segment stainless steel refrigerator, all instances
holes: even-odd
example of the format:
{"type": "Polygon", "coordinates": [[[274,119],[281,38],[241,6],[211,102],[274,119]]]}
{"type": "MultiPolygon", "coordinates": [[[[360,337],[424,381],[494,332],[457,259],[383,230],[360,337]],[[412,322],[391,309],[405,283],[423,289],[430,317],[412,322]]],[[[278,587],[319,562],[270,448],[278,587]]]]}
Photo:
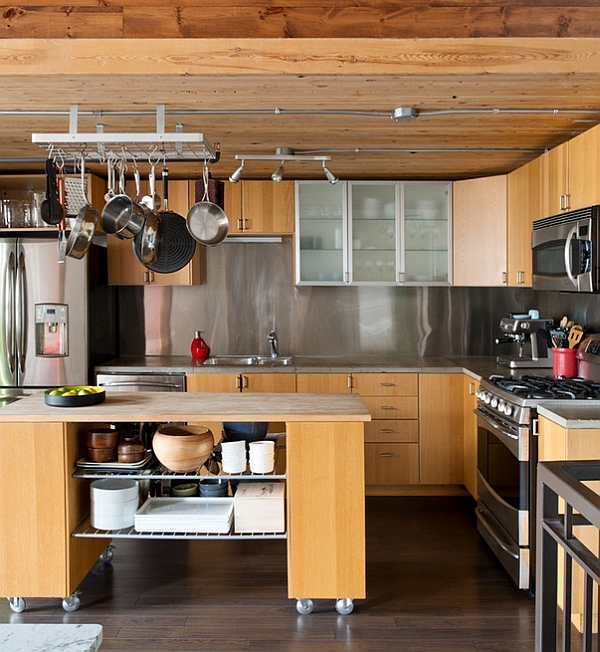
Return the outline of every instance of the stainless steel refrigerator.
{"type": "Polygon", "coordinates": [[[62,263],[58,263],[58,248],[56,234],[51,237],[0,238],[0,405],[32,389],[74,384],[88,383],[87,261],[68,258],[62,263]]]}

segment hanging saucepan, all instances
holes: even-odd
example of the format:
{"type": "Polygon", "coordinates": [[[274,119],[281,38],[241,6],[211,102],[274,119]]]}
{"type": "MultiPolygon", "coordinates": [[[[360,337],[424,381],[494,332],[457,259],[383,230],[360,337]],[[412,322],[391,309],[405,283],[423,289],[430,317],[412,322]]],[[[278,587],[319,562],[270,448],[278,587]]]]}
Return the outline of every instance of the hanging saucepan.
{"type": "Polygon", "coordinates": [[[203,200],[194,204],[187,213],[187,228],[196,241],[207,246],[214,246],[219,244],[227,237],[229,230],[229,223],[226,215],[222,208],[208,200],[208,169],[206,160],[205,159],[203,172],[204,192],[203,200]]]}
{"type": "Polygon", "coordinates": [[[160,245],[158,238],[158,231],[160,223],[160,216],[158,212],[154,211],[149,211],[142,229],[139,233],[135,235],[133,242],[134,250],[136,256],[141,263],[146,266],[153,264],[156,260],[160,245]]]}
{"type": "MultiPolygon", "coordinates": [[[[120,186],[120,194],[116,195],[109,200],[104,207],[101,214],[101,225],[104,231],[121,239],[131,239],[142,230],[148,211],[146,207],[138,203],[139,193],[139,173],[135,167],[136,194],[135,199],[131,199],[125,192],[124,183],[122,179],[120,186]]],[[[121,175],[123,179],[123,172],[121,175]]]]}
{"type": "Polygon", "coordinates": [[[87,252],[92,241],[98,217],[98,212],[87,200],[87,194],[85,178],[85,158],[82,154],[80,163],[81,165],[81,185],[83,194],[86,199],[85,205],[81,207],[76,218],[68,238],[66,246],[66,255],[78,259],[82,259],[87,252]]]}
{"type": "MultiPolygon", "coordinates": [[[[163,169],[163,199],[166,210],[158,212],[158,228],[155,240],[156,259],[151,264],[145,264],[148,269],[159,274],[170,274],[177,272],[188,264],[196,251],[196,242],[187,229],[184,216],[169,210],[168,170],[165,165],[163,169]]],[[[142,253],[141,248],[135,252],[139,260],[142,253]]]]}

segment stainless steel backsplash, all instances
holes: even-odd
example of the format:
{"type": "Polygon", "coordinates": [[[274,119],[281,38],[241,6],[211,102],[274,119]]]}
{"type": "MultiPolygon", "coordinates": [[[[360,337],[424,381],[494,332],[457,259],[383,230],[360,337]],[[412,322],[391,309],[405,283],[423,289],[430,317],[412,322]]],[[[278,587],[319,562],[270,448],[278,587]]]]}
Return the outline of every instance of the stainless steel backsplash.
{"type": "Polygon", "coordinates": [[[279,243],[236,243],[231,239],[220,246],[204,249],[205,267],[202,285],[193,287],[120,288],[120,354],[187,355],[195,330],[201,330],[213,354],[268,354],[267,334],[274,329],[278,334],[280,355],[354,356],[358,355],[397,356],[406,355],[437,356],[491,355],[513,352],[512,345],[495,346],[494,338],[500,335],[497,323],[507,313],[538,309],[541,316],[558,319],[564,314],[591,327],[600,323],[600,298],[594,295],[546,293],[514,288],[407,287],[299,287],[294,285],[292,240],[279,243]]]}

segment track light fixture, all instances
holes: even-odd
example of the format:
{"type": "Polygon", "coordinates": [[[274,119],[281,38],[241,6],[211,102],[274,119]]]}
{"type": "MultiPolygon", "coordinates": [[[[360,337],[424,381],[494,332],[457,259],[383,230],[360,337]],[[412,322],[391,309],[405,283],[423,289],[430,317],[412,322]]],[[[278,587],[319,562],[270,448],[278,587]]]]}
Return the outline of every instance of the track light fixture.
{"type": "Polygon", "coordinates": [[[322,162],[324,172],[330,184],[334,184],[337,183],[339,179],[327,168],[325,161],[322,162]]]}
{"type": "Polygon", "coordinates": [[[284,171],[284,166],[286,161],[302,162],[322,162],[325,175],[330,183],[335,183],[339,180],[325,165],[326,161],[330,161],[332,157],[323,155],[307,155],[297,154],[290,148],[282,147],[276,149],[275,155],[254,155],[248,154],[242,155],[236,154],[234,159],[243,161],[240,166],[229,178],[232,183],[236,183],[240,179],[244,166],[245,160],[270,160],[279,161],[280,164],[276,171],[271,175],[271,179],[275,182],[281,182],[284,171]]]}
{"type": "Polygon", "coordinates": [[[239,180],[241,176],[244,169],[245,161],[246,160],[242,159],[241,165],[230,175],[229,180],[232,183],[237,183],[239,180]]]}
{"type": "Polygon", "coordinates": [[[285,161],[282,161],[280,165],[275,172],[271,175],[271,179],[275,182],[279,182],[282,180],[284,171],[284,167],[285,161]]]}

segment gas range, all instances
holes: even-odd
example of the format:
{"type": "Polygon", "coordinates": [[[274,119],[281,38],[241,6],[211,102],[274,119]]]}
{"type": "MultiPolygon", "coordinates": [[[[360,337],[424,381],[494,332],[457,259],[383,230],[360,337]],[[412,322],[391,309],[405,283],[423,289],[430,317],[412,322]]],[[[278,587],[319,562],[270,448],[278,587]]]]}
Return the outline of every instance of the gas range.
{"type": "Polygon", "coordinates": [[[533,375],[525,375],[518,378],[497,375],[493,375],[482,381],[476,395],[482,405],[484,404],[487,411],[520,424],[529,425],[532,416],[532,412],[541,401],[587,399],[600,399],[600,383],[580,378],[558,378],[553,376],[533,375]]]}

